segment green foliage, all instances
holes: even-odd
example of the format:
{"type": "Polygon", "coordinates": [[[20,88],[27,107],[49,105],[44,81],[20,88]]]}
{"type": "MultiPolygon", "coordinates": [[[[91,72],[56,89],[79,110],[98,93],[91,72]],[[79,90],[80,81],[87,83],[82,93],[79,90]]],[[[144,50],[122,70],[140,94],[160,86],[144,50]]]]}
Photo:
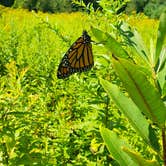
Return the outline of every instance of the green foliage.
{"type": "MultiPolygon", "coordinates": [[[[166,7],[166,2],[162,0],[133,0],[129,1],[125,1],[128,3],[122,5],[119,11],[123,12],[124,11],[129,14],[133,12],[133,11],[137,13],[142,13],[142,12],[146,15],[151,18],[159,18],[162,13],[162,11],[163,13],[166,7]]],[[[107,3],[107,0],[103,0],[106,1],[107,3]]]]}
{"type": "MultiPolygon", "coordinates": [[[[9,6],[13,6],[15,8],[25,8],[30,10],[35,10],[37,13],[38,9],[39,11],[55,13],[60,12],[64,12],[81,11],[88,11],[90,10],[90,6],[92,6],[93,9],[96,10],[99,8],[101,9],[97,1],[89,1],[83,0],[85,1],[75,0],[14,0],[12,4],[9,6]]],[[[5,5],[5,3],[1,3],[4,5],[5,5]]]]}
{"type": "Polygon", "coordinates": [[[13,5],[14,1],[15,0],[1,0],[0,3],[0,4],[5,6],[10,7],[13,5]]]}
{"type": "Polygon", "coordinates": [[[13,7],[17,8],[20,7],[25,8],[31,10],[39,10],[45,12],[57,13],[58,12],[70,12],[72,11],[72,7],[71,2],[70,0],[66,1],[67,0],[28,0],[30,1],[24,0],[25,1],[19,0],[15,0],[13,7]]]}
{"type": "Polygon", "coordinates": [[[101,7],[102,5],[103,11],[105,11],[109,13],[114,13],[114,14],[118,12],[118,10],[120,10],[123,6],[127,6],[125,5],[130,1],[128,0],[115,0],[117,1],[111,0],[112,1],[108,0],[101,0],[100,3],[101,7]]]}
{"type": "MultiPolygon", "coordinates": [[[[121,45],[108,34],[95,28],[92,29],[93,32],[98,40],[101,41],[107,40],[103,45],[112,52],[112,63],[115,70],[122,81],[126,89],[128,96],[126,96],[121,92],[117,86],[105,80],[101,79],[101,83],[103,87],[111,98],[116,104],[121,111],[125,114],[129,121],[138,133],[145,140],[145,144],[150,145],[155,152],[156,150],[156,160],[152,162],[146,160],[136,152],[131,151],[125,142],[124,144],[114,131],[110,131],[105,128],[101,128],[100,132],[112,156],[117,160],[120,165],[161,165],[160,161],[165,162],[166,151],[165,140],[165,136],[166,132],[165,130],[166,112],[165,99],[162,99],[162,95],[165,88],[159,84],[158,85],[159,80],[157,76],[159,72],[158,64],[154,63],[163,58],[164,40],[166,36],[166,31],[165,33],[166,26],[165,22],[166,18],[166,14],[164,13],[160,16],[160,20],[156,45],[156,49],[150,51],[144,50],[144,47],[140,48],[141,42],[141,38],[138,33],[132,33],[131,28],[125,29],[121,29],[122,34],[127,45],[131,49],[129,53],[124,53],[124,50],[121,45]],[[138,53],[136,54],[146,60],[143,66],[136,62],[134,56],[130,56],[130,59],[123,55],[130,55],[134,51],[138,53]],[[155,128],[162,134],[161,138],[157,135],[152,124],[156,124],[155,128]],[[147,120],[140,114],[142,113],[150,120],[147,120]],[[150,72],[147,73],[146,69],[148,67],[150,72]],[[159,144],[160,140],[162,140],[162,144],[159,144]],[[144,56],[140,55],[143,51],[144,56]],[[113,42],[109,45],[107,42],[113,42]]],[[[160,70],[165,71],[165,63],[161,60],[164,65],[164,67],[160,70]]],[[[161,76],[166,77],[166,73],[161,76]]]]}
{"type": "Polygon", "coordinates": [[[100,131],[102,136],[106,144],[106,145],[110,152],[113,157],[117,160],[120,165],[126,166],[130,165],[135,166],[146,166],[144,165],[151,166],[159,166],[159,164],[155,161],[146,160],[142,158],[139,154],[128,149],[131,147],[123,140],[118,137],[116,133],[105,128],[102,128],[101,126],[100,131]]]}
{"type": "Polygon", "coordinates": [[[99,1],[95,0],[72,0],[73,7],[77,10],[76,11],[82,10],[83,11],[89,12],[93,10],[93,11],[102,10],[102,8],[99,4],[99,1]]]}
{"type": "MultiPolygon", "coordinates": [[[[98,77],[102,77],[116,84],[122,90],[126,92],[119,78],[112,67],[112,60],[107,50],[102,46],[93,44],[93,52],[95,61],[95,65],[89,72],[73,74],[69,79],[63,80],[58,80],[56,76],[58,65],[62,57],[72,43],[82,34],[82,30],[86,29],[91,36],[93,41],[95,38],[90,30],[90,25],[94,25],[108,32],[103,37],[105,38],[111,31],[117,38],[121,40],[115,30],[115,26],[109,26],[113,24],[117,25],[117,20],[125,20],[126,16],[120,17],[109,15],[109,18],[99,13],[88,15],[80,13],[64,14],[55,14],[27,12],[28,11],[20,9],[14,10],[3,8],[0,12],[0,69],[0,104],[0,161],[1,165],[90,165],[119,165],[110,155],[106,148],[99,131],[99,126],[103,125],[108,128],[113,130],[129,141],[133,149],[137,149],[145,158],[152,159],[156,155],[140,140],[142,139],[133,129],[126,119],[123,112],[122,114],[111,99],[110,100],[100,83],[98,77]]],[[[128,17],[132,24],[136,24],[143,33],[145,29],[143,23],[147,26],[151,27],[152,23],[157,26],[157,21],[152,22],[143,16],[139,17],[128,17]],[[139,23],[141,19],[141,26],[139,23]]],[[[149,131],[146,123],[143,118],[142,121],[146,126],[142,132],[147,142],[153,140],[156,144],[155,133],[153,137],[154,126],[152,126],[151,139],[147,136],[149,131]]],[[[108,41],[114,43],[111,45],[106,41],[107,48],[114,46],[119,49],[120,44],[116,44],[116,39],[112,38],[108,41]]],[[[124,48],[120,50],[124,55],[128,55],[129,48],[126,52],[124,48]]],[[[140,131],[142,126],[136,128],[140,131]]],[[[100,30],[97,35],[100,36],[100,30]]],[[[147,38],[148,34],[143,36],[147,38]]],[[[162,74],[159,77],[163,79],[162,74]]],[[[138,123],[133,121],[135,125],[138,123]]]]}
{"type": "MultiPolygon", "coordinates": [[[[160,18],[161,21],[160,22],[158,32],[158,36],[156,46],[155,60],[155,64],[159,61],[159,57],[161,52],[163,48],[164,43],[166,36],[166,18],[165,20],[166,16],[166,11],[164,12],[163,12],[160,18]]],[[[159,65],[164,66],[163,62],[164,63],[165,63],[163,58],[160,58],[160,62],[161,64],[159,65]]],[[[160,71],[160,69],[156,69],[159,71],[160,71]]]]}
{"type": "Polygon", "coordinates": [[[45,12],[50,12],[54,13],[59,12],[70,12],[72,11],[71,2],[70,0],[69,1],[63,0],[50,0],[52,1],[48,0],[47,1],[45,0],[38,0],[36,7],[38,9],[45,12]]]}
{"type": "Polygon", "coordinates": [[[142,136],[143,140],[151,146],[149,136],[149,127],[148,123],[145,118],[141,113],[138,108],[133,101],[125,96],[119,89],[116,85],[112,84],[105,80],[101,79],[101,81],[100,81],[102,85],[108,94],[115,102],[115,103],[125,115],[128,119],[129,121],[137,132],[139,134],[142,136]]]}
{"type": "Polygon", "coordinates": [[[82,32],[82,26],[88,18],[78,13],[70,15],[49,15],[29,13],[22,10],[5,10],[8,12],[3,12],[0,21],[0,45],[1,67],[0,88],[0,129],[1,133],[0,142],[0,161],[2,165],[58,165],[64,165],[68,164],[75,165],[85,165],[99,163],[108,165],[109,161],[107,158],[108,154],[104,146],[98,130],[98,125],[103,122],[110,123],[106,116],[106,110],[108,114],[110,104],[107,99],[96,78],[95,69],[87,73],[78,74],[73,76],[67,80],[57,80],[56,74],[58,65],[61,58],[71,44],[82,32]]]}
{"type": "Polygon", "coordinates": [[[166,8],[166,2],[162,0],[150,0],[148,4],[146,5],[144,9],[144,13],[151,18],[159,18],[162,13],[163,13],[166,8]]]}

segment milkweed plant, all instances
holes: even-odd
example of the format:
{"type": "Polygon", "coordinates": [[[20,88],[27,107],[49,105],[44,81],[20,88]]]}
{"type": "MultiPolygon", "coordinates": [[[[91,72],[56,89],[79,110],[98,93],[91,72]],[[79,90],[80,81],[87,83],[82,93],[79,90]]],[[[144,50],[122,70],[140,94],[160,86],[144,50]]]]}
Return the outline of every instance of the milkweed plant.
{"type": "Polygon", "coordinates": [[[150,46],[148,49],[143,41],[141,35],[136,30],[132,30],[126,23],[121,23],[116,27],[126,45],[123,47],[121,43],[116,41],[111,35],[96,28],[92,27],[92,31],[97,40],[103,43],[103,46],[107,48],[111,53],[112,57],[111,59],[113,68],[121,80],[126,90],[126,93],[122,92],[118,86],[100,77],[100,82],[104,89],[119,109],[126,117],[139,136],[140,135],[145,145],[151,148],[155,155],[153,159],[148,160],[132,149],[131,145],[124,140],[113,130],[100,126],[100,132],[105,144],[111,155],[120,165],[125,166],[155,166],[166,165],[166,126],[166,80],[165,82],[166,74],[166,46],[164,45],[166,34],[166,12],[164,12],[160,18],[156,42],[150,39],[150,46]],[[130,52],[126,51],[125,47],[129,48],[130,52]],[[156,127],[159,132],[155,131],[156,127]]]}

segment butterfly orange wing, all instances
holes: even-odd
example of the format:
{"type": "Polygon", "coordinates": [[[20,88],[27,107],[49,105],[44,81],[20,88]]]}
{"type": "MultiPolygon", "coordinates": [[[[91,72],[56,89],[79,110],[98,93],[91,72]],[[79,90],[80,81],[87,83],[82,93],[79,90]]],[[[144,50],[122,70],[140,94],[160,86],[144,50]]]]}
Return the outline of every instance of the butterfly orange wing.
{"type": "Polygon", "coordinates": [[[77,72],[81,72],[86,71],[90,69],[91,69],[94,64],[93,56],[92,52],[92,48],[91,39],[89,35],[88,35],[86,31],[83,31],[83,35],[79,38],[76,41],[69,49],[64,56],[61,61],[58,68],[57,76],[60,80],[61,78],[63,79],[70,76],[72,74],[77,72]]]}

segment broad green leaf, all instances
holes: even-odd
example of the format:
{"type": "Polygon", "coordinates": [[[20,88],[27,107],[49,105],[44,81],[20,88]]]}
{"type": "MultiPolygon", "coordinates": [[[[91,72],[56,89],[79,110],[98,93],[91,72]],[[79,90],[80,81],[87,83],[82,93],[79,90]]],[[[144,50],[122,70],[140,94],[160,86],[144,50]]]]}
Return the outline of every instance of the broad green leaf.
{"type": "Polygon", "coordinates": [[[166,108],[164,104],[161,99],[160,95],[158,91],[148,80],[145,73],[141,69],[139,66],[132,63],[127,60],[118,58],[113,58],[113,65],[115,69],[123,83],[127,90],[131,98],[139,108],[141,111],[145,113],[145,115],[151,119],[159,124],[164,124],[164,123],[166,119],[166,108]]]}
{"type": "Polygon", "coordinates": [[[142,57],[147,59],[147,57],[149,54],[148,49],[147,49],[145,44],[141,36],[138,32],[139,31],[134,30],[134,37],[133,35],[132,39],[135,44],[133,46],[137,51],[138,52],[141,57],[142,55],[142,57]]]}
{"type": "Polygon", "coordinates": [[[117,86],[113,84],[108,82],[108,81],[101,79],[100,78],[100,82],[103,87],[107,93],[112,99],[117,106],[124,114],[126,116],[133,127],[137,132],[143,139],[146,143],[153,147],[155,150],[159,151],[158,141],[157,139],[153,139],[154,143],[152,145],[149,135],[150,135],[149,130],[149,125],[147,121],[143,115],[141,113],[139,109],[131,99],[127,97],[121,92],[117,86]],[[156,145],[157,143],[157,147],[156,145]]]}
{"type": "Polygon", "coordinates": [[[166,11],[165,11],[161,14],[160,18],[160,22],[159,24],[158,33],[156,47],[155,64],[156,63],[158,62],[158,59],[160,55],[164,42],[164,40],[166,36],[166,11]]]}
{"type": "Polygon", "coordinates": [[[138,163],[139,165],[140,166],[160,166],[158,162],[153,160],[146,160],[143,158],[141,157],[143,156],[141,156],[137,153],[130,150],[131,149],[124,148],[123,149],[133,160],[134,161],[138,163]]]}
{"type": "Polygon", "coordinates": [[[101,30],[94,28],[92,28],[92,31],[95,36],[99,41],[105,45],[105,47],[115,55],[120,57],[127,58],[129,57],[126,51],[121,47],[120,43],[117,42],[110,34],[102,32],[101,30]]]}
{"type": "Polygon", "coordinates": [[[100,132],[105,143],[109,151],[115,160],[122,166],[140,166],[130,158],[122,149],[124,147],[128,147],[129,149],[129,145],[123,140],[118,137],[116,133],[106,128],[100,127],[100,132]]]}

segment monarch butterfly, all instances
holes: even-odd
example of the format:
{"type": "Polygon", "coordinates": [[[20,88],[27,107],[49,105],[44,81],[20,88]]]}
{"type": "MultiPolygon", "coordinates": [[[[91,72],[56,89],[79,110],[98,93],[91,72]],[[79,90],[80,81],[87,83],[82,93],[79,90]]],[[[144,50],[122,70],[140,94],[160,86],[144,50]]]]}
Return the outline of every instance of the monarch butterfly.
{"type": "Polygon", "coordinates": [[[68,77],[72,74],[77,72],[81,72],[86,71],[91,69],[94,64],[93,56],[92,51],[91,37],[88,35],[87,31],[84,30],[81,37],[80,37],[73,43],[64,56],[61,61],[58,68],[57,76],[59,79],[63,79],[68,77]]]}

